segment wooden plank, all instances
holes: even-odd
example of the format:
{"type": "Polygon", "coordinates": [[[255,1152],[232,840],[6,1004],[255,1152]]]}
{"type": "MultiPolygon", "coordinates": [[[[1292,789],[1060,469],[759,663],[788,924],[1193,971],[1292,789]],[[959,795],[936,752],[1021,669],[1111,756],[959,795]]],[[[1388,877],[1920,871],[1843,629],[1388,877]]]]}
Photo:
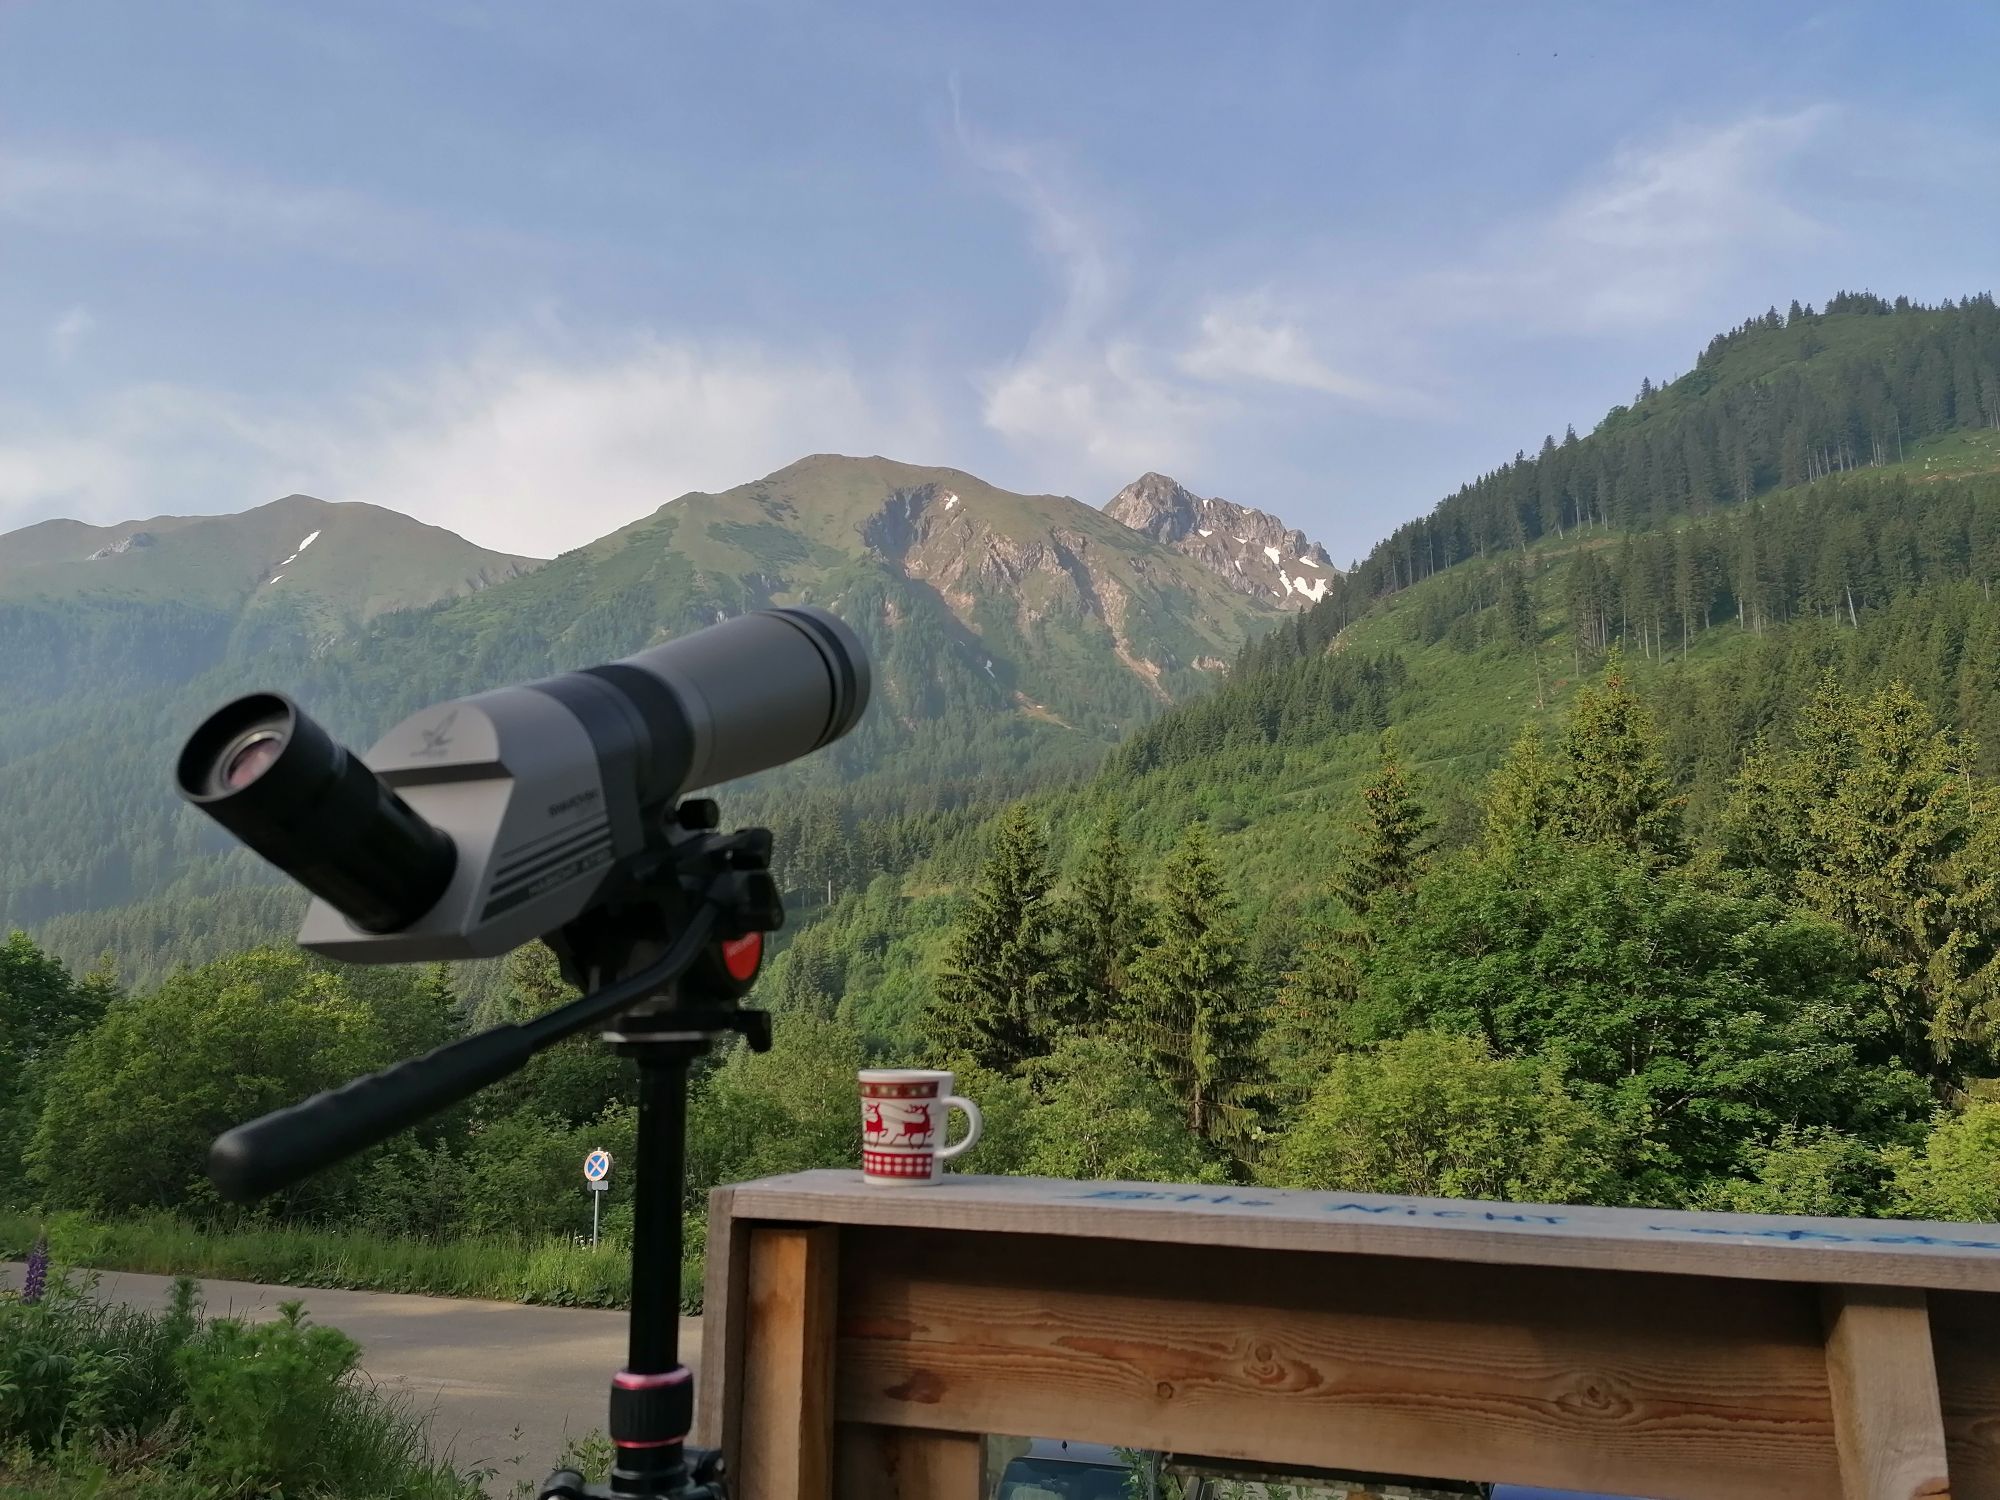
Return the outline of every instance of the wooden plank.
{"type": "Polygon", "coordinates": [[[2000,1500],[2000,1298],[1968,1293],[1931,1293],[1928,1297],[1931,1335],[1953,1493],[1957,1500],[2000,1500]]]}
{"type": "Polygon", "coordinates": [[[975,1434],[911,1430],[843,1422],[838,1429],[839,1478],[836,1500],[980,1500],[982,1492],[981,1439],[975,1434]]]}
{"type": "Polygon", "coordinates": [[[832,1489],[834,1332],[838,1231],[832,1228],[756,1226],[749,1233],[738,1444],[731,1472],[732,1492],[747,1500],[830,1500],[832,1489]]]}
{"type": "Polygon", "coordinates": [[[697,1372],[697,1396],[693,1437],[696,1445],[722,1451],[733,1466],[737,1450],[737,1421],[741,1389],[744,1291],[747,1274],[747,1226],[737,1222],[732,1205],[734,1188],[725,1186],[710,1190],[705,1253],[702,1355],[697,1372]]]}
{"type": "Polygon", "coordinates": [[[1696,1500],[1823,1500],[1840,1485],[1816,1289],[1714,1279],[1345,1258],[1337,1264],[1299,1253],[922,1231],[853,1229],[843,1243],[837,1414],[841,1420],[954,1432],[1026,1433],[1265,1461],[1696,1500]]]}
{"type": "Polygon", "coordinates": [[[1830,1392],[1844,1500],[1938,1500],[1950,1493],[1943,1425],[1926,1298],[1920,1289],[1828,1286],[1821,1294],[1830,1392]]]}
{"type": "Polygon", "coordinates": [[[865,1186],[858,1171],[816,1171],[740,1184],[734,1210],[742,1216],[771,1220],[1062,1235],[1101,1239],[1400,1256],[1497,1264],[1545,1265],[1840,1285],[1906,1285],[1940,1289],[2000,1291],[2000,1231],[1988,1226],[1884,1220],[1846,1220],[1512,1204],[1279,1190],[956,1176],[920,1190],[865,1186]]]}

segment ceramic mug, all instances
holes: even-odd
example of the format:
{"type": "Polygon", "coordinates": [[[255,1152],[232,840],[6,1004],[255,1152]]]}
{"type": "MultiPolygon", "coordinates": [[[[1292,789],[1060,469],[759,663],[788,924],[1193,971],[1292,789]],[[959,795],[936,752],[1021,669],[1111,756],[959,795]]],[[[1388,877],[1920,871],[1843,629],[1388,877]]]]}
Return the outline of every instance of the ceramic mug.
{"type": "Polygon", "coordinates": [[[963,1153],[978,1141],[982,1126],[981,1112],[971,1100],[952,1094],[953,1074],[942,1070],[884,1069],[859,1072],[862,1113],[864,1180],[873,1185],[931,1184],[943,1178],[943,1163],[963,1153]],[[964,1112],[969,1123],[965,1138],[950,1146],[943,1145],[947,1112],[954,1107],[964,1112]]]}

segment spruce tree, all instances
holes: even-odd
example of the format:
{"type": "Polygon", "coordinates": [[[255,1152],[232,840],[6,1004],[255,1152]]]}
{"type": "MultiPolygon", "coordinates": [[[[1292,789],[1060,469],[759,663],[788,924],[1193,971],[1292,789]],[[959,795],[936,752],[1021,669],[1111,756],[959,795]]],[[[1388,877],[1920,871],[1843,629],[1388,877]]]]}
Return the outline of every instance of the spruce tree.
{"type": "Polygon", "coordinates": [[[1362,791],[1362,815],[1355,829],[1355,844],[1344,869],[1335,881],[1336,892],[1358,917],[1367,919],[1379,901],[1406,898],[1413,890],[1424,863],[1426,851],[1425,838],[1433,822],[1411,790],[1397,751],[1385,740],[1376,776],[1362,791]]]}
{"type": "Polygon", "coordinates": [[[1133,885],[1120,814],[1115,808],[1104,815],[1083,857],[1071,898],[1063,911],[1064,945],[1071,971],[1064,1021],[1074,1025],[1096,1028],[1124,1011],[1131,964],[1144,926],[1144,910],[1133,885]]]}
{"type": "Polygon", "coordinates": [[[1856,749],[1855,731],[1859,708],[1831,670],[1822,672],[1813,695],[1799,712],[1793,727],[1794,749],[1777,752],[1761,736],[1753,746],[1732,785],[1721,828],[1724,857],[1732,864],[1762,872],[1772,892],[1789,901],[1799,898],[1798,878],[1819,861],[1812,824],[1816,809],[1835,799],[1852,764],[1856,749]]]}
{"type": "Polygon", "coordinates": [[[1046,1011],[1060,984],[1047,850],[1043,833],[1025,804],[1016,803],[999,819],[990,853],[953,930],[931,1013],[937,1034],[947,1049],[963,1051],[982,1066],[1005,1073],[1045,1051],[1046,1011]]]}
{"type": "Polygon", "coordinates": [[[1511,858],[1533,843],[1556,834],[1560,826],[1558,770],[1539,728],[1530,723],[1520,733],[1506,758],[1487,783],[1483,845],[1490,853],[1511,858]]]}
{"type": "Polygon", "coordinates": [[[1955,1083],[1976,1044],[1990,1044],[2000,1012],[2000,798],[1969,780],[1962,747],[1937,728],[1929,712],[1902,683],[1892,683],[1863,708],[1851,755],[1832,795],[1809,802],[1810,860],[1798,879],[1806,903],[1859,936],[1890,1008],[1906,1032],[1912,1062],[1923,1062],[1940,1087],[1955,1083]]]}
{"type": "Polygon", "coordinates": [[[1348,1043],[1349,1014],[1358,995],[1361,970],[1361,934],[1327,921],[1314,925],[1283,976],[1265,1013],[1264,1043],[1269,1072],[1280,1102],[1291,1109],[1301,1105],[1348,1043]]]}
{"type": "Polygon", "coordinates": [[[1676,858],[1681,852],[1681,803],[1668,778],[1657,727],[1627,677],[1621,654],[1614,651],[1600,681],[1578,693],[1556,753],[1559,828],[1569,838],[1614,843],[1642,854],[1676,858]]]}
{"type": "Polygon", "coordinates": [[[491,1014],[480,1019],[482,1025],[498,1021],[518,1022],[543,1014],[578,997],[577,992],[562,976],[556,955],[546,944],[538,941],[523,945],[509,953],[503,963],[501,992],[489,1003],[491,1014]]]}
{"type": "Polygon", "coordinates": [[[795,939],[786,953],[783,971],[772,997],[772,1009],[785,1014],[807,1014],[823,1021],[834,1020],[839,994],[834,970],[821,926],[808,929],[795,939]]]}
{"type": "Polygon", "coordinates": [[[1260,1076],[1256,1031],[1242,954],[1242,939],[1232,899],[1217,868],[1204,824],[1192,824],[1165,864],[1160,893],[1145,945],[1134,961],[1131,974],[1132,1016],[1151,1066],[1178,1101],[1191,1132],[1243,1159],[1256,1135],[1260,1076]]]}
{"type": "Polygon", "coordinates": [[[1540,626],[1533,600],[1519,566],[1511,558],[1502,573],[1501,614],[1505,639],[1517,649],[1526,650],[1536,646],[1540,637],[1540,626]]]}

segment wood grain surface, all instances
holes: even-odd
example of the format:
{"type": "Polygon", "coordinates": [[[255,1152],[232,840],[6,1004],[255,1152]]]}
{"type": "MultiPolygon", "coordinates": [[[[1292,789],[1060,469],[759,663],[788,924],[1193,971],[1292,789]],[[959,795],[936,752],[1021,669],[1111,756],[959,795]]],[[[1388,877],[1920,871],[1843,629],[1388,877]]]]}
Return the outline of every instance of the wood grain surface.
{"type": "Polygon", "coordinates": [[[1908,1288],[1828,1287],[1821,1295],[1830,1391],[1844,1500],[1948,1500],[1950,1492],[1945,1441],[1926,1299],[1922,1291],[1908,1288]]]}
{"type": "Polygon", "coordinates": [[[1688,1500],[1820,1500],[1841,1493],[1817,1289],[1698,1277],[1436,1263],[1022,1235],[1002,1239],[937,1231],[847,1229],[841,1252],[837,1412],[843,1421],[946,1431],[1024,1433],[1443,1478],[1501,1480],[1688,1500]]]}
{"type": "Polygon", "coordinates": [[[836,1268],[840,1232],[830,1227],[755,1226],[749,1233],[739,1428],[736,1453],[730,1465],[732,1492],[744,1500],[831,1500],[833,1481],[833,1401],[836,1268]]]}
{"type": "Polygon", "coordinates": [[[1932,1292],[1928,1297],[1932,1345],[1937,1371],[1954,1500],[2000,1500],[2000,1298],[1972,1294],[1932,1292]]]}
{"type": "Polygon", "coordinates": [[[870,1187],[853,1171],[816,1171],[740,1184],[732,1190],[735,1213],[757,1219],[1072,1236],[1106,1239],[1385,1255],[1472,1262],[1624,1270],[1820,1284],[1915,1286],[2000,1292],[2000,1227],[1888,1220],[1846,1220],[1530,1205],[1238,1188],[1079,1182],[1047,1179],[955,1176],[929,1187],[870,1187]]]}
{"type": "Polygon", "coordinates": [[[974,1434],[907,1430],[842,1423],[837,1430],[838,1460],[837,1500],[982,1500],[981,1438],[974,1434]]]}
{"type": "Polygon", "coordinates": [[[722,1451],[733,1465],[736,1456],[745,1321],[742,1312],[746,1278],[749,1223],[737,1224],[732,1207],[734,1188],[725,1186],[711,1190],[706,1228],[702,1357],[697,1372],[697,1398],[693,1436],[697,1445],[722,1451]]]}

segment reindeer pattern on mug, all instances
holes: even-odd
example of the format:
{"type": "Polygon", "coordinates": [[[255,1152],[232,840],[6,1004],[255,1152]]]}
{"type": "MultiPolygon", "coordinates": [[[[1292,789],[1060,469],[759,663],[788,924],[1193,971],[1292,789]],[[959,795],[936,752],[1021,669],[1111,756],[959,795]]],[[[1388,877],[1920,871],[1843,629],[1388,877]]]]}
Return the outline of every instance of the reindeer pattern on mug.
{"type": "Polygon", "coordinates": [[[865,1170],[876,1176],[930,1178],[934,1170],[932,1153],[939,1142],[938,1083],[933,1080],[903,1082],[870,1082],[862,1084],[863,1154],[865,1170]]]}

